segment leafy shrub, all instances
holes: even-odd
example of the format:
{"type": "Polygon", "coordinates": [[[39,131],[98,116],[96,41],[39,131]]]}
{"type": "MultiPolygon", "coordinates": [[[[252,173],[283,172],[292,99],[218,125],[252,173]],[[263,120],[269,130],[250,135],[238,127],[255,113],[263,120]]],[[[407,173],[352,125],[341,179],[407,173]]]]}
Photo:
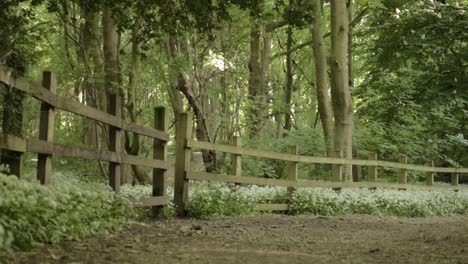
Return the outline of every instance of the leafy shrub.
{"type": "Polygon", "coordinates": [[[248,196],[242,195],[241,193],[234,190],[229,186],[225,184],[201,184],[194,186],[190,194],[189,205],[189,209],[188,209],[190,216],[197,218],[216,217],[223,216],[244,215],[253,213],[255,204],[254,201],[248,199],[248,196]]]}
{"type": "Polygon", "coordinates": [[[43,186],[35,181],[20,180],[12,176],[0,175],[0,250],[28,250],[37,242],[57,243],[65,239],[77,239],[81,237],[100,233],[109,230],[114,230],[123,224],[132,214],[132,209],[122,205],[122,199],[116,199],[108,186],[98,183],[88,183],[72,177],[61,174],[54,174],[50,185],[43,186]]]}

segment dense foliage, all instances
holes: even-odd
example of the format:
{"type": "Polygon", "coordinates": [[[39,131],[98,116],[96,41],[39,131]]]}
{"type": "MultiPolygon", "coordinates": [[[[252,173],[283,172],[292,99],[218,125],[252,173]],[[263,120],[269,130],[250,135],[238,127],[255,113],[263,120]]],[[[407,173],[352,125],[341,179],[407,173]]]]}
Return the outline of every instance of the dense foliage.
{"type": "Polygon", "coordinates": [[[133,215],[132,209],[124,205],[123,200],[114,198],[114,194],[107,185],[98,183],[89,183],[82,181],[71,175],[55,174],[52,183],[47,186],[43,186],[36,182],[1,174],[0,179],[0,234],[0,251],[14,249],[28,250],[37,242],[48,243],[57,243],[67,239],[75,239],[117,229],[133,215]]]}
{"type": "Polygon", "coordinates": [[[384,129],[385,138],[384,146],[379,148],[380,153],[387,156],[392,152],[406,153],[416,160],[436,159],[445,164],[466,163],[466,155],[468,131],[468,92],[467,85],[468,67],[467,30],[468,12],[467,8],[452,1],[431,1],[383,1],[383,3],[374,8],[372,13],[368,16],[359,33],[360,38],[357,50],[365,63],[361,69],[363,73],[363,81],[356,90],[357,104],[360,123],[365,126],[372,124],[384,129]]]}

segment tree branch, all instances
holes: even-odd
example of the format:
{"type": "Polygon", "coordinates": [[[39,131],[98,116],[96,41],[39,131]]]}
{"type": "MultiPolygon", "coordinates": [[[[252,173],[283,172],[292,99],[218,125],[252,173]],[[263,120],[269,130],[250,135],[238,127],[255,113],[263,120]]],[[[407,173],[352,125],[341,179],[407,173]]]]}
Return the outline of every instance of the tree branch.
{"type": "Polygon", "coordinates": [[[276,21],[270,23],[265,25],[265,31],[267,32],[271,32],[288,24],[288,21],[283,19],[282,20],[276,21]]]}
{"type": "MultiPolygon", "coordinates": [[[[272,57],[272,60],[285,55],[293,53],[305,47],[312,45],[313,41],[312,40],[308,40],[294,47],[287,51],[276,54],[272,57]]],[[[350,24],[351,27],[353,27],[358,23],[361,21],[362,17],[366,14],[369,9],[369,7],[365,7],[365,8],[361,10],[361,11],[353,20],[350,24]]],[[[328,32],[323,35],[324,39],[325,38],[329,37],[331,34],[331,32],[328,32]]]]}

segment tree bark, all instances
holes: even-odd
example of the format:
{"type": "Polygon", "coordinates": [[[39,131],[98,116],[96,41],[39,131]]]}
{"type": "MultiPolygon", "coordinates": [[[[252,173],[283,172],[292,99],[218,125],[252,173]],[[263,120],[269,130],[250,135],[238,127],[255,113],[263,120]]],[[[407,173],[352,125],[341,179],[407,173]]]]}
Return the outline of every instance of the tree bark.
{"type": "Polygon", "coordinates": [[[268,93],[268,76],[271,60],[271,46],[272,40],[271,35],[271,31],[275,29],[279,25],[283,25],[285,22],[278,23],[274,23],[275,26],[266,26],[265,28],[261,28],[259,24],[259,19],[256,14],[251,14],[252,19],[251,23],[250,44],[249,71],[248,100],[249,104],[247,110],[247,129],[249,138],[253,138],[260,134],[268,117],[268,107],[267,103],[268,93]]]}
{"type": "Polygon", "coordinates": [[[249,138],[255,137],[260,131],[263,126],[263,111],[265,107],[265,99],[262,95],[262,82],[261,75],[262,67],[260,55],[261,32],[258,19],[252,18],[251,24],[250,41],[250,51],[248,68],[249,68],[248,94],[247,119],[247,133],[249,138]]]}
{"type": "Polygon", "coordinates": [[[183,112],[183,102],[179,91],[177,90],[178,76],[179,69],[177,67],[175,60],[178,53],[178,48],[175,40],[172,36],[168,35],[166,39],[167,58],[169,63],[169,84],[167,88],[168,93],[170,101],[174,115],[174,119],[177,119],[177,114],[183,112]]]}
{"type": "MultiPolygon", "coordinates": [[[[353,114],[353,107],[351,95],[349,87],[348,64],[348,56],[347,52],[348,46],[348,31],[349,23],[346,5],[346,1],[342,0],[331,0],[331,71],[332,75],[331,84],[331,90],[334,116],[335,120],[335,128],[334,145],[335,153],[341,153],[345,158],[352,159],[353,114]]],[[[352,179],[352,166],[346,165],[343,170],[344,174],[344,180],[349,181],[352,179]]]]}
{"type": "MultiPolygon", "coordinates": [[[[286,107],[285,114],[285,120],[284,129],[290,133],[291,127],[291,106],[293,90],[293,85],[292,58],[292,54],[288,53],[286,57],[286,73],[285,106],[286,107]]],[[[287,50],[291,49],[293,42],[293,31],[292,26],[288,26],[287,33],[287,42],[286,46],[287,50]]],[[[287,132],[282,135],[287,136],[287,132]]]]}
{"type": "MultiPolygon", "coordinates": [[[[133,25],[131,39],[131,58],[129,74],[129,80],[127,92],[127,98],[126,107],[130,121],[137,124],[136,103],[136,97],[140,60],[139,35],[139,19],[137,18],[133,25]]],[[[131,133],[125,130],[125,145],[124,143],[125,150],[128,154],[138,156],[140,151],[140,135],[137,133],[131,133]]],[[[131,169],[137,181],[141,183],[149,182],[150,178],[149,174],[142,168],[135,165],[131,165],[131,169]]],[[[123,177],[122,183],[126,183],[130,181],[130,175],[128,177],[123,177]]],[[[129,168],[124,168],[128,175],[129,173],[129,168]]],[[[124,165],[124,167],[129,167],[128,165],[124,165]]]]}
{"type": "MultiPolygon", "coordinates": [[[[353,60],[353,26],[349,26],[348,35],[348,69],[349,85],[351,88],[354,87],[354,81],[353,60]]],[[[347,4],[348,18],[350,24],[353,19],[353,7],[352,0],[348,0],[347,4]]]]}
{"type": "MultiPolygon", "coordinates": [[[[82,60],[87,70],[83,82],[83,91],[85,100],[85,104],[94,108],[99,108],[99,101],[98,97],[103,95],[98,92],[97,84],[95,78],[100,73],[102,65],[102,61],[99,48],[99,29],[98,12],[82,6],[82,10],[84,19],[84,24],[82,27],[81,37],[82,43],[82,60]]],[[[84,120],[85,130],[84,144],[97,148],[100,134],[96,121],[85,118],[84,120]]]]}
{"type": "MultiPolygon", "coordinates": [[[[115,108],[121,110],[121,107],[115,107],[115,104],[121,104],[122,92],[120,88],[121,82],[121,75],[119,59],[119,36],[115,22],[112,16],[112,10],[108,7],[104,7],[102,18],[103,36],[104,67],[106,93],[108,98],[107,105],[108,112],[113,112],[115,108]]],[[[129,175],[124,171],[124,166],[120,166],[121,182],[127,182],[126,177],[129,175]]],[[[118,133],[114,128],[109,128],[109,139],[118,133]]],[[[119,111],[114,113],[118,118],[122,118],[122,113],[119,111]]],[[[118,140],[123,140],[121,136],[116,136],[118,140]]],[[[109,145],[110,150],[113,151],[113,147],[109,145]]],[[[116,144],[121,146],[123,142],[116,144]]],[[[117,149],[117,151],[121,151],[121,149],[117,149]]],[[[109,165],[112,169],[112,164],[109,165]]]]}
{"type": "MultiPolygon", "coordinates": [[[[2,129],[2,133],[23,138],[23,119],[24,99],[25,97],[23,93],[13,88],[6,87],[3,92],[4,96],[3,101],[6,107],[3,107],[2,129]]],[[[23,153],[2,149],[0,159],[0,164],[8,167],[8,171],[0,171],[0,172],[21,177],[23,173],[23,153]]]]}
{"type": "Polygon", "coordinates": [[[326,50],[322,30],[322,16],[320,0],[313,0],[313,10],[314,22],[312,28],[313,47],[315,67],[316,85],[316,90],[318,109],[318,114],[321,120],[325,143],[327,156],[333,156],[333,139],[334,133],[333,114],[329,91],[329,83],[327,67],[326,50]]]}

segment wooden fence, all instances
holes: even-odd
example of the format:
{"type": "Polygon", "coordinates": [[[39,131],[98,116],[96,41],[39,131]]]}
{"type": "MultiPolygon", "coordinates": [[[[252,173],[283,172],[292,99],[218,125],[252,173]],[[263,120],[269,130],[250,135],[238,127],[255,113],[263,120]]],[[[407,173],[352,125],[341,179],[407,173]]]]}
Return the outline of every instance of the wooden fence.
{"type": "MultiPolygon", "coordinates": [[[[146,127],[121,119],[121,97],[116,94],[108,94],[108,113],[100,111],[95,108],[84,105],[74,100],[55,95],[57,85],[55,75],[50,72],[43,72],[43,80],[41,85],[22,78],[15,78],[8,70],[0,69],[0,82],[11,89],[15,89],[33,97],[41,102],[39,129],[39,139],[24,139],[10,134],[0,134],[0,149],[13,151],[20,155],[25,152],[38,153],[37,170],[37,179],[43,184],[47,184],[52,174],[52,155],[89,159],[109,162],[109,183],[115,192],[119,191],[120,181],[122,169],[120,164],[126,164],[149,167],[153,168],[153,192],[151,197],[135,201],[135,205],[148,206],[155,206],[156,209],[163,205],[167,204],[169,200],[165,193],[166,188],[165,173],[169,166],[167,159],[167,142],[169,138],[167,131],[168,127],[167,114],[164,107],[155,107],[154,112],[154,127],[146,127]],[[55,113],[56,108],[70,112],[109,125],[109,150],[101,150],[53,143],[53,137],[55,113]],[[125,154],[122,147],[123,130],[129,131],[153,138],[153,158],[149,159],[138,156],[125,154]]],[[[15,161],[14,167],[21,168],[21,158],[15,161]]],[[[17,170],[16,174],[19,178],[22,170],[17,170]]],[[[4,107],[8,107],[8,102],[4,102],[4,107]]]]}
{"type": "MultiPolygon", "coordinates": [[[[181,113],[178,117],[176,141],[176,155],[174,201],[178,215],[184,215],[188,200],[189,181],[210,181],[288,187],[288,192],[292,193],[295,188],[307,187],[338,188],[352,187],[357,188],[394,188],[403,190],[412,189],[437,190],[435,189],[452,190],[468,189],[467,186],[459,185],[459,174],[468,174],[468,168],[457,168],[435,167],[432,161],[428,166],[408,164],[406,156],[402,155],[399,162],[394,162],[378,160],[376,154],[371,154],[368,160],[308,156],[298,155],[298,146],[291,147],[290,153],[279,153],[241,147],[240,137],[235,137],[234,145],[222,145],[192,140],[192,115],[188,113],[181,113]],[[195,172],[190,170],[190,156],[193,149],[202,149],[223,152],[232,154],[232,167],[233,175],[225,175],[202,172],[195,172]],[[241,162],[242,155],[287,161],[287,178],[283,180],[243,176],[241,162]],[[310,181],[298,179],[298,163],[321,164],[333,164],[338,167],[334,181],[310,181]],[[343,181],[341,166],[352,165],[367,166],[369,171],[367,182],[347,182],[343,181]],[[385,167],[399,169],[398,178],[398,183],[378,182],[378,167],[385,167]],[[426,172],[426,181],[424,185],[407,183],[407,170],[421,171],[426,172]],[[436,173],[451,173],[451,185],[434,185],[434,177],[436,173]]],[[[261,210],[280,211],[289,209],[289,204],[259,204],[256,209],[261,210]]]]}

